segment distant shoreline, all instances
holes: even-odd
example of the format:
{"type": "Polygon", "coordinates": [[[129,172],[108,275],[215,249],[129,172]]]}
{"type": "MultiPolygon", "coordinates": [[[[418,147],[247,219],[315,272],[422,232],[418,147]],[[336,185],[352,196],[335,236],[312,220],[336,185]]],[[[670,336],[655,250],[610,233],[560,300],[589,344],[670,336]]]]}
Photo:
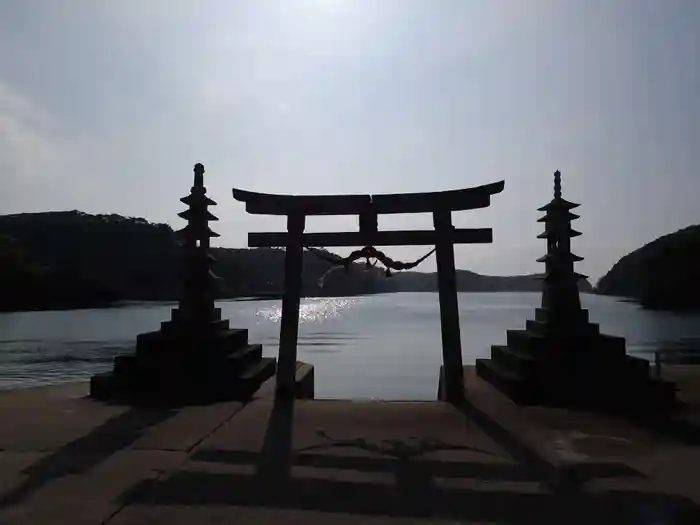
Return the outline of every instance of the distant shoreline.
{"type": "MultiPolygon", "coordinates": [[[[87,305],[61,305],[53,307],[39,308],[41,307],[14,310],[10,309],[0,310],[0,314],[60,311],[71,311],[116,309],[137,306],[159,307],[164,306],[177,306],[179,300],[121,300],[116,302],[87,305]]],[[[248,302],[259,301],[282,300],[284,294],[274,294],[270,293],[250,296],[228,297],[217,298],[215,302],[248,302]]],[[[401,294],[406,293],[437,294],[437,291],[398,291],[394,292],[371,293],[346,295],[304,295],[302,299],[314,298],[355,297],[401,294]]],[[[458,294],[476,294],[519,293],[540,294],[540,291],[518,290],[495,290],[491,291],[483,290],[475,290],[473,291],[458,291],[458,294]]],[[[633,299],[609,296],[623,302],[638,303],[633,299]]],[[[592,292],[580,292],[584,295],[599,295],[592,292]]]]}

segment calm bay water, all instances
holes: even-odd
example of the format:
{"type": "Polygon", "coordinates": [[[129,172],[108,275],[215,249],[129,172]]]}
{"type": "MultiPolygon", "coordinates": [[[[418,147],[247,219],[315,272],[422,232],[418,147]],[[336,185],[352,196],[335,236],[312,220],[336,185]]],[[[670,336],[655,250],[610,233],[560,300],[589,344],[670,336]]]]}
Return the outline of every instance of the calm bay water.
{"type": "MultiPolygon", "coordinates": [[[[438,296],[432,293],[407,293],[364,297],[304,299],[301,308],[299,359],[316,365],[316,393],[318,398],[364,398],[414,400],[435,399],[441,354],[438,296]]],[[[0,390],[88,379],[94,373],[111,369],[113,355],[133,350],[136,333],[159,329],[160,322],[169,318],[172,305],[150,303],[108,309],[0,314],[0,390]]],[[[640,310],[636,305],[601,296],[583,295],[582,300],[593,322],[599,322],[604,332],[627,337],[629,352],[643,354],[661,346],[689,340],[700,341],[700,315],[678,315],[640,310]]],[[[522,329],[540,302],[540,293],[462,293],[459,298],[464,362],[469,364],[479,357],[488,357],[491,344],[504,344],[507,329],[522,329]]],[[[249,328],[250,342],[263,343],[265,355],[275,356],[277,352],[281,301],[223,301],[219,303],[233,327],[249,328]]]]}

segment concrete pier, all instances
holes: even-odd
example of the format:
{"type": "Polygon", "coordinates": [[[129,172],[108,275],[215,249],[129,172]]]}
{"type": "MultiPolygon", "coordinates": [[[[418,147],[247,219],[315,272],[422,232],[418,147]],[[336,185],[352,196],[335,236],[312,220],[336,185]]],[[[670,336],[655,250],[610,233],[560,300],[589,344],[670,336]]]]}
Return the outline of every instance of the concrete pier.
{"type": "Polygon", "coordinates": [[[678,384],[689,408],[685,416],[656,425],[633,423],[605,416],[557,409],[518,406],[476,376],[472,368],[465,367],[466,401],[458,405],[436,402],[395,403],[310,400],[274,400],[274,378],[249,403],[227,402],[182,408],[150,407],[135,408],[91,400],[85,383],[0,393],[0,525],[50,524],[95,525],[224,523],[229,524],[343,524],[586,523],[700,523],[700,366],[666,366],[663,373],[678,384]]]}

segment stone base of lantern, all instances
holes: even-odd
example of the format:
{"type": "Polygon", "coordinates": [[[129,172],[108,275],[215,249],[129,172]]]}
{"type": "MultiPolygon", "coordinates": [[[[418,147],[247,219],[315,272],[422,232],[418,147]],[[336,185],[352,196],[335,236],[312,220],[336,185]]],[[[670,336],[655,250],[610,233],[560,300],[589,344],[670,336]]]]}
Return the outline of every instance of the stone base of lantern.
{"type": "MultiPolygon", "coordinates": [[[[262,384],[276,372],[276,360],[272,358],[262,358],[262,345],[248,343],[248,331],[244,329],[230,329],[226,320],[213,319],[206,328],[188,329],[187,324],[175,321],[164,322],[160,331],[144,333],[137,337],[136,353],[128,355],[120,355],[115,358],[113,371],[91,377],[90,393],[92,397],[106,401],[131,402],[149,401],[184,404],[203,403],[235,399],[244,400],[252,397],[262,384]]],[[[177,319],[177,309],[173,313],[173,319],[177,319]]]]}
{"type": "Polygon", "coordinates": [[[507,346],[492,346],[491,359],[477,359],[476,368],[478,375],[515,401],[522,404],[568,407],[641,415],[668,411],[676,404],[675,384],[650,377],[649,362],[643,359],[627,355],[624,338],[600,334],[598,325],[589,323],[586,309],[580,311],[579,318],[566,325],[560,320],[552,323],[552,313],[538,308],[536,319],[528,321],[526,330],[511,330],[507,332],[507,346]]]}

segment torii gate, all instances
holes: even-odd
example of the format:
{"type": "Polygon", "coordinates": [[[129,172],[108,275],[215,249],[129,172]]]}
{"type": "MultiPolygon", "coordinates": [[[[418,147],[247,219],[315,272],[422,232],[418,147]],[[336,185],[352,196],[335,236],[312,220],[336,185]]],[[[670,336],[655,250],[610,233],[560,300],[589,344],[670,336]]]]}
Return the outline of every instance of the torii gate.
{"type": "Polygon", "coordinates": [[[248,247],[286,247],[284,282],[277,374],[277,395],[294,395],[300,299],[302,284],[302,256],[304,247],[394,246],[399,245],[435,245],[436,255],[442,342],[444,381],[440,398],[455,402],[463,397],[463,370],[454,253],[454,244],[492,243],[492,229],[455,229],[452,223],[452,212],[490,207],[490,196],[499,193],[504,189],[505,180],[496,183],[458,190],[418,193],[370,195],[327,195],[307,196],[266,194],[233,189],[233,198],[246,204],[246,211],[251,214],[287,215],[287,232],[255,232],[248,235],[248,247]],[[434,230],[378,231],[377,223],[379,214],[396,214],[401,213],[433,213],[434,230]],[[306,215],[358,215],[360,227],[359,232],[304,233],[306,215]]]}

